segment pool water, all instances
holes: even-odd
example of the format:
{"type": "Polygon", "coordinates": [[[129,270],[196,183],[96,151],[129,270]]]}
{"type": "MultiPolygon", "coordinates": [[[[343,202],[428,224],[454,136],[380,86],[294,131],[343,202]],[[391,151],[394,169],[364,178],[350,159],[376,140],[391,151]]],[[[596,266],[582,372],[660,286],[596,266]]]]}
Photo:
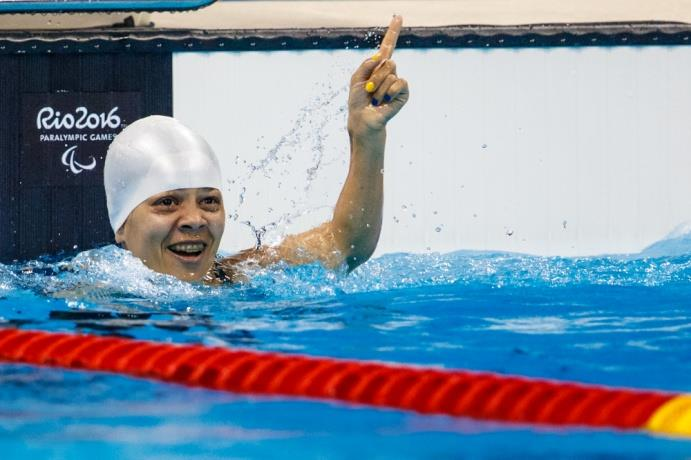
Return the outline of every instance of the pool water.
{"type": "MultiPolygon", "coordinates": [[[[638,388],[691,392],[691,252],[660,244],[638,255],[583,258],[550,258],[501,253],[393,254],[369,261],[349,276],[324,270],[320,266],[276,267],[252,273],[251,281],[242,286],[214,288],[189,284],[149,271],[127,252],[110,245],[61,261],[42,260],[0,267],[0,326],[109,335],[179,343],[190,343],[485,371],[638,388]]],[[[653,436],[645,433],[514,425],[355,406],[342,403],[235,395],[113,375],[6,364],[0,366],[0,448],[4,458],[148,458],[152,459],[265,458],[441,458],[504,458],[516,456],[550,458],[690,458],[691,441],[653,436]]]]}

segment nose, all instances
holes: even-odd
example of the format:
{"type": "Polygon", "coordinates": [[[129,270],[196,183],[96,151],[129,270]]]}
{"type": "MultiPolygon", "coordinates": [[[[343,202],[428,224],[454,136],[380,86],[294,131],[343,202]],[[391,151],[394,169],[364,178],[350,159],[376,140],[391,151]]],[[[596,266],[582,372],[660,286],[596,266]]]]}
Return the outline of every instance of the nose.
{"type": "Polygon", "coordinates": [[[202,211],[197,206],[185,206],[183,209],[178,222],[178,226],[181,231],[189,233],[197,232],[206,227],[207,223],[202,211]]]}

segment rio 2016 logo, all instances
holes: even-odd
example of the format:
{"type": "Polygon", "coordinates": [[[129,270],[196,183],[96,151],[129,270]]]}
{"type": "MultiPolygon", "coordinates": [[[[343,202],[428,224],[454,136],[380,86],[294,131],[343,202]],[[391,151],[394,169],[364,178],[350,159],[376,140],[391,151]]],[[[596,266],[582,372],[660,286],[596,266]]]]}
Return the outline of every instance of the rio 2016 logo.
{"type": "MultiPolygon", "coordinates": [[[[43,106],[38,112],[35,120],[37,129],[43,132],[40,136],[41,141],[54,142],[72,141],[83,142],[92,142],[112,139],[113,133],[121,127],[122,120],[118,113],[118,106],[112,107],[109,112],[91,112],[86,106],[80,106],[72,111],[61,112],[50,106],[43,106]],[[85,129],[93,132],[90,134],[84,133],[85,129]],[[54,133],[44,133],[47,131],[54,131],[54,133]],[[79,129],[82,133],[74,133],[79,129]],[[73,131],[68,133],[59,131],[73,131]]],[[[89,163],[82,163],[78,161],[77,152],[78,145],[63,144],[66,148],[61,157],[61,163],[68,168],[67,170],[76,175],[86,171],[94,170],[97,164],[96,158],[91,155],[89,163]]]]}
{"type": "Polygon", "coordinates": [[[74,114],[70,113],[62,114],[51,107],[43,107],[38,113],[36,119],[36,125],[39,130],[64,129],[116,129],[120,127],[121,123],[121,118],[116,114],[118,107],[114,107],[107,113],[90,113],[86,107],[80,106],[75,109],[74,114]]]}

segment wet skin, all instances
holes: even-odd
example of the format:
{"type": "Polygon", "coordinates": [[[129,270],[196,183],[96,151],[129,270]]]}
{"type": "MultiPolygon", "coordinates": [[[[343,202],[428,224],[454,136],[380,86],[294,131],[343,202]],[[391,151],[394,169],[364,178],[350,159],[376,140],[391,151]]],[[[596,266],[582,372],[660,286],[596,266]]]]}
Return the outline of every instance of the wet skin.
{"type": "Polygon", "coordinates": [[[153,196],[140,204],[131,212],[126,221],[116,234],[116,241],[142,260],[150,269],[162,273],[169,274],[186,281],[200,281],[213,264],[225,226],[225,212],[220,191],[214,188],[190,188],[167,191],[153,196]]]}

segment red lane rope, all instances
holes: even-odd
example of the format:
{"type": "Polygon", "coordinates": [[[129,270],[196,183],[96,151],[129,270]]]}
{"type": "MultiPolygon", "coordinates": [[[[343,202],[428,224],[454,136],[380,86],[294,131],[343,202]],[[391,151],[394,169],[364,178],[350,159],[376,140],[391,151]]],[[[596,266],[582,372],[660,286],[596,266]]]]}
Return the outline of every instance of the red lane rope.
{"type": "Polygon", "coordinates": [[[677,395],[647,391],[638,391],[464,371],[451,371],[343,360],[190,345],[178,345],[90,335],[78,335],[0,328],[0,360],[86,370],[111,372],[239,393],[304,397],[335,400],[435,414],[443,414],[501,421],[558,425],[578,425],[638,429],[642,428],[654,412],[677,395]]]}

